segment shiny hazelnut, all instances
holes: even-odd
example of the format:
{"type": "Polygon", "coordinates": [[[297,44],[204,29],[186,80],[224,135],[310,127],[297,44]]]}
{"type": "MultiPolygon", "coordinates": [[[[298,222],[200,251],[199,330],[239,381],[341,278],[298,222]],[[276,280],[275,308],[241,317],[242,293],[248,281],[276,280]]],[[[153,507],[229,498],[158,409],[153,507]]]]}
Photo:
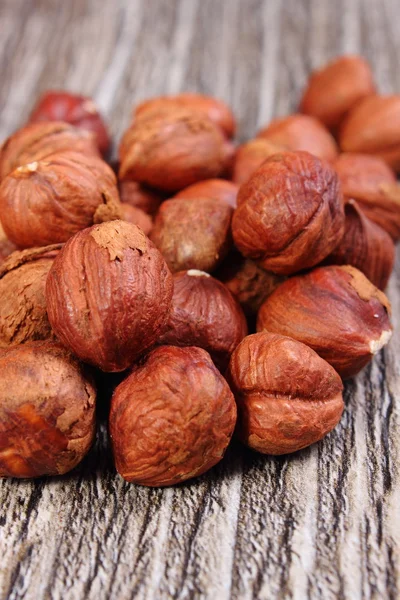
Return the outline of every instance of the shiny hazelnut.
{"type": "Polygon", "coordinates": [[[307,151],[320,158],[330,162],[334,161],[338,153],[338,149],[335,140],[322,123],[313,117],[307,115],[297,114],[273,120],[258,133],[257,137],[263,138],[278,146],[283,146],[289,150],[295,151],[300,150],[307,151]]]}
{"type": "Polygon", "coordinates": [[[344,55],[338,57],[320,69],[312,73],[305,90],[300,105],[300,112],[310,115],[318,119],[329,129],[336,130],[348,112],[361,100],[375,93],[375,86],[370,66],[365,59],[357,55],[344,55]]]}
{"type": "Polygon", "coordinates": [[[110,140],[106,125],[95,103],[91,98],[65,91],[59,91],[51,90],[46,92],[40,97],[29,118],[29,122],[57,121],[61,121],[69,123],[81,129],[86,130],[94,134],[99,149],[102,154],[106,154],[110,146],[110,140]]]}
{"type": "Polygon", "coordinates": [[[352,199],[356,200],[360,208],[367,217],[388,232],[395,242],[400,239],[400,187],[391,168],[380,158],[364,154],[342,153],[334,164],[335,169],[339,176],[342,190],[346,199],[352,199]]]}
{"type": "Polygon", "coordinates": [[[198,114],[180,110],[157,114],[153,114],[134,122],[124,134],[120,147],[120,163],[119,179],[124,180],[133,180],[166,191],[177,191],[201,180],[217,177],[224,171],[227,162],[225,143],[225,139],[219,128],[210,120],[198,114]]]}
{"type": "Polygon", "coordinates": [[[259,167],[264,163],[266,159],[273,155],[286,150],[286,149],[264,138],[256,138],[243,144],[237,149],[233,169],[232,180],[239,185],[246,183],[259,167]]]}
{"type": "Polygon", "coordinates": [[[141,228],[146,235],[148,236],[152,230],[153,224],[151,217],[139,208],[130,205],[125,203],[121,203],[121,220],[129,222],[134,224],[141,228]]]}
{"type": "Polygon", "coordinates": [[[160,193],[145,187],[137,182],[131,181],[119,181],[119,187],[120,199],[122,203],[129,204],[134,207],[142,210],[147,214],[154,216],[156,213],[161,203],[164,198],[160,193]]]}
{"type": "Polygon", "coordinates": [[[212,198],[224,201],[235,209],[236,207],[236,202],[239,186],[232,182],[222,179],[211,179],[195,183],[177,193],[174,198],[196,199],[203,198],[212,198]]]}
{"type": "Polygon", "coordinates": [[[65,152],[51,155],[44,159],[19,167],[2,180],[0,187],[0,208],[2,224],[9,239],[22,248],[45,245],[65,241],[78,231],[95,223],[120,217],[120,205],[115,175],[105,162],[94,156],[65,152]]]}
{"type": "Polygon", "coordinates": [[[243,311],[228,289],[219,281],[215,279],[207,273],[196,270],[177,272],[173,277],[174,283],[174,291],[171,310],[165,331],[159,340],[159,344],[183,346],[196,346],[207,350],[218,368],[223,370],[227,367],[231,353],[247,333],[247,324],[243,311]]]}
{"type": "Polygon", "coordinates": [[[263,268],[278,274],[288,275],[315,265],[325,258],[337,245],[344,233],[344,213],[341,193],[337,174],[329,165],[307,152],[297,151],[273,155],[259,168],[249,181],[241,186],[238,196],[238,207],[233,216],[232,227],[233,238],[236,246],[244,256],[258,261],[263,268]]]}
{"type": "Polygon", "coordinates": [[[342,395],[343,386],[340,377],[333,368],[315,352],[305,344],[284,336],[267,332],[262,332],[246,337],[232,354],[227,376],[236,400],[238,409],[237,431],[240,438],[246,445],[255,450],[267,454],[280,455],[297,451],[319,441],[337,425],[343,412],[344,405],[342,395]]]}
{"type": "Polygon", "coordinates": [[[30,124],[18,130],[6,140],[0,148],[0,180],[17,168],[33,162],[40,161],[57,152],[76,152],[88,156],[100,156],[98,151],[93,134],[63,122],[40,122],[30,124]]]}
{"type": "Polygon", "coordinates": [[[280,285],[267,299],[261,307],[258,315],[257,330],[286,335],[304,343],[315,350],[318,354],[334,367],[343,378],[351,377],[359,372],[389,340],[392,334],[392,328],[389,317],[390,313],[390,304],[385,295],[379,290],[358,270],[350,266],[330,266],[317,268],[305,275],[293,277],[280,285]]]}
{"type": "Polygon", "coordinates": [[[355,201],[351,200],[345,205],[345,234],[340,243],[325,261],[326,264],[351,265],[359,269],[375,285],[381,289],[385,289],[394,265],[395,253],[394,244],[389,234],[363,214],[355,201]]]}
{"type": "Polygon", "coordinates": [[[0,477],[32,478],[47,475],[61,475],[71,470],[83,459],[90,447],[95,434],[95,390],[87,373],[77,360],[71,356],[67,350],[58,344],[50,342],[32,342],[28,344],[0,349],[0,477]]]}
{"type": "Polygon", "coordinates": [[[157,214],[151,234],[151,239],[163,255],[172,272],[190,269],[196,269],[209,272],[213,271],[227,254],[232,244],[230,229],[233,210],[226,202],[210,198],[188,199],[168,199],[161,206],[157,214]]]}
{"type": "Polygon", "coordinates": [[[195,347],[181,348],[170,346],[162,346],[152,351],[143,362],[133,368],[132,373],[117,387],[112,399],[109,426],[116,467],[121,476],[128,481],[148,486],[164,486],[176,484],[204,473],[221,460],[232,436],[236,420],[236,404],[228,385],[213,363],[207,351],[195,347]]]}
{"type": "Polygon", "coordinates": [[[123,221],[111,221],[81,231],[68,241],[58,255],[49,272],[46,285],[46,300],[49,321],[58,338],[82,360],[106,371],[121,371],[132,365],[135,360],[156,342],[166,322],[170,308],[173,289],[172,277],[160,253],[137,226],[123,221]]]}

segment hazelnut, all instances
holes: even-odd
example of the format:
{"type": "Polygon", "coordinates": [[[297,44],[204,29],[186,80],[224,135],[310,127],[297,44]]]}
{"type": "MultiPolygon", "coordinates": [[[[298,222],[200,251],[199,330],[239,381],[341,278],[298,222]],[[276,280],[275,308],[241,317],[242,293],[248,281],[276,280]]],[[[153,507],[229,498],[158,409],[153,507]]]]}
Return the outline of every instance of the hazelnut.
{"type": "Polygon", "coordinates": [[[390,305],[385,295],[379,290],[358,270],[350,266],[329,266],[317,268],[305,275],[293,277],[281,284],[267,299],[261,307],[258,315],[257,330],[286,335],[304,343],[312,348],[323,358],[334,367],[343,378],[351,377],[360,371],[389,340],[392,334],[392,328],[389,317],[390,313],[390,305]]]}
{"type": "Polygon", "coordinates": [[[233,238],[236,246],[244,256],[257,260],[263,268],[278,274],[288,275],[315,265],[325,258],[337,245],[344,233],[344,213],[341,193],[337,174],[329,164],[306,152],[297,151],[273,155],[259,168],[249,181],[241,186],[238,196],[238,207],[233,216],[232,227],[233,238]]]}
{"type": "Polygon", "coordinates": [[[362,271],[370,281],[380,289],[385,289],[394,265],[395,253],[394,244],[389,234],[363,214],[355,201],[351,200],[345,205],[345,234],[340,244],[326,260],[326,264],[351,265],[362,271]]]}
{"type": "Polygon", "coordinates": [[[16,245],[7,238],[3,228],[0,221],[0,266],[8,256],[13,252],[17,250],[16,245]]]}
{"type": "Polygon", "coordinates": [[[306,447],[320,440],[338,424],[344,408],[342,394],[343,386],[340,377],[332,367],[309,347],[288,337],[267,332],[261,332],[244,338],[232,355],[228,371],[228,378],[237,403],[238,413],[237,431],[240,438],[247,446],[259,452],[276,455],[291,453],[306,447]]]}
{"type": "Polygon", "coordinates": [[[300,150],[308,151],[319,158],[324,159],[330,162],[334,161],[338,153],[338,149],[335,140],[322,123],[313,117],[307,115],[297,114],[273,120],[269,125],[265,127],[258,133],[257,137],[265,138],[277,146],[283,146],[289,150],[295,151],[300,150]]]}
{"type": "Polygon", "coordinates": [[[259,167],[264,163],[266,159],[273,155],[281,152],[286,149],[281,146],[279,146],[267,139],[261,138],[256,138],[245,143],[240,146],[236,153],[233,169],[233,173],[232,178],[235,183],[239,185],[246,183],[259,167]]]}
{"type": "Polygon", "coordinates": [[[162,346],[152,351],[141,364],[134,367],[131,374],[116,389],[112,399],[109,426],[116,467],[121,476],[128,481],[148,486],[164,486],[176,484],[204,473],[221,460],[232,436],[236,420],[236,407],[232,392],[224,379],[215,367],[206,351],[195,347],[181,348],[169,346],[162,346]]]}
{"type": "Polygon", "coordinates": [[[396,171],[400,170],[400,94],[391,96],[370,96],[361,101],[351,110],[341,126],[339,134],[339,142],[341,149],[345,152],[367,153],[381,158],[396,171]]]}
{"type": "Polygon", "coordinates": [[[121,221],[110,221],[84,230],[78,233],[67,242],[56,258],[48,275],[46,286],[46,298],[49,321],[58,338],[82,360],[106,371],[121,371],[127,368],[157,341],[169,314],[173,289],[172,277],[161,255],[142,231],[135,225],[121,221]]]}
{"type": "Polygon", "coordinates": [[[148,237],[152,229],[153,223],[151,217],[139,208],[130,205],[125,203],[121,203],[121,220],[129,222],[134,224],[141,228],[148,237]]]}
{"type": "Polygon", "coordinates": [[[57,121],[61,121],[69,123],[81,129],[86,130],[94,134],[99,149],[102,154],[106,154],[110,146],[110,140],[106,126],[102,117],[95,103],[91,98],[65,91],[59,91],[51,90],[46,92],[40,97],[29,118],[29,122],[57,121]]]}
{"type": "Polygon", "coordinates": [[[224,201],[234,208],[236,208],[236,202],[239,186],[234,183],[233,182],[221,179],[211,179],[198,182],[182,190],[175,195],[174,198],[184,198],[188,199],[211,198],[224,201]]]}
{"type": "Polygon", "coordinates": [[[47,276],[56,255],[62,245],[54,245],[49,247],[31,249],[13,253],[6,259],[0,267],[0,346],[5,346],[21,344],[30,341],[51,339],[53,336],[47,316],[45,296],[45,287],[47,276]]]}
{"type": "Polygon", "coordinates": [[[50,342],[33,342],[23,345],[0,349],[0,368],[1,372],[0,389],[0,476],[27,478],[49,475],[61,475],[73,469],[83,458],[89,449],[95,434],[95,390],[85,370],[67,350],[58,344],[50,342]]]}
{"type": "Polygon", "coordinates": [[[247,324],[243,311],[228,289],[219,281],[215,279],[207,273],[195,269],[174,274],[174,290],[171,313],[167,322],[166,330],[159,340],[160,344],[183,346],[196,346],[207,350],[218,368],[225,370],[232,352],[247,333],[247,324]]]}
{"type": "Polygon", "coordinates": [[[124,134],[120,147],[120,179],[134,180],[167,191],[177,191],[201,180],[216,177],[225,170],[227,158],[226,154],[225,139],[219,128],[210,120],[195,113],[179,110],[153,114],[134,122],[124,134]]]}
{"type": "Polygon", "coordinates": [[[94,156],[66,152],[49,155],[46,159],[21,166],[4,178],[0,186],[0,207],[2,224],[9,239],[22,248],[45,245],[68,240],[74,233],[95,223],[119,217],[121,214],[115,175],[105,162],[94,156]]]}
{"type": "Polygon", "coordinates": [[[146,100],[137,106],[134,113],[135,117],[142,117],[147,114],[168,110],[185,109],[197,112],[205,116],[221,128],[221,129],[227,137],[231,137],[235,134],[236,126],[235,119],[231,110],[226,103],[213,97],[201,94],[191,93],[184,93],[173,96],[162,96],[146,100]]]}
{"type": "Polygon", "coordinates": [[[151,239],[163,255],[169,267],[173,272],[190,269],[196,269],[209,272],[213,271],[227,254],[232,244],[230,229],[233,210],[225,201],[217,200],[211,198],[187,199],[168,199],[161,206],[157,214],[151,234],[151,239]]]}
{"type": "Polygon", "coordinates": [[[163,199],[160,193],[145,187],[137,182],[131,181],[119,181],[119,187],[120,199],[122,203],[130,204],[132,206],[140,209],[151,216],[155,215],[163,199]]]}
{"type": "Polygon", "coordinates": [[[357,55],[344,55],[337,58],[312,74],[309,80],[300,104],[300,112],[310,115],[318,119],[328,128],[334,130],[338,127],[347,113],[361,100],[375,93],[375,87],[370,66],[365,59],[357,55]]]}
{"type": "Polygon", "coordinates": [[[0,148],[0,180],[17,168],[26,164],[42,160],[48,156],[58,152],[76,152],[86,156],[100,156],[98,151],[93,134],[63,122],[41,122],[30,124],[18,130],[6,140],[0,148]]]}
{"type": "Polygon", "coordinates": [[[343,193],[346,199],[355,199],[363,213],[371,220],[387,231],[395,241],[400,240],[400,187],[397,183],[394,173],[386,163],[380,158],[363,154],[342,153],[338,158],[334,165],[339,177],[343,193]]]}

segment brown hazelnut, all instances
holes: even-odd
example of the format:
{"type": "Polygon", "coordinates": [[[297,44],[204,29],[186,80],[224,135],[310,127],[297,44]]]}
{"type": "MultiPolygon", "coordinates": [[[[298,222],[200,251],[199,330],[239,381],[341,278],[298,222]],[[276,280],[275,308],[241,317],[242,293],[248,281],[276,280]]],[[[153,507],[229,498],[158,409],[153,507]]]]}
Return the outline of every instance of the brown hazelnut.
{"type": "Polygon", "coordinates": [[[13,252],[17,250],[17,246],[7,238],[3,228],[0,221],[0,266],[8,256],[13,252]]]}
{"type": "Polygon", "coordinates": [[[66,152],[49,155],[46,159],[21,166],[4,178],[0,186],[0,207],[2,224],[9,239],[22,248],[45,245],[68,240],[74,233],[95,223],[120,217],[121,211],[115,175],[105,162],[94,156],[66,152]]]}
{"type": "Polygon", "coordinates": [[[235,134],[236,126],[235,119],[231,110],[226,103],[216,98],[202,94],[190,93],[183,93],[173,96],[165,96],[157,97],[146,100],[138,105],[135,109],[135,117],[142,117],[147,113],[155,113],[160,111],[182,109],[186,109],[197,112],[204,115],[221,128],[221,129],[227,137],[231,137],[235,134]]]}
{"type": "Polygon", "coordinates": [[[361,100],[375,93],[375,87],[370,66],[365,59],[357,55],[345,55],[338,57],[320,69],[312,73],[300,104],[300,112],[310,115],[318,119],[328,128],[334,130],[338,127],[347,113],[361,100]]]}
{"type": "Polygon", "coordinates": [[[183,346],[196,346],[207,350],[218,368],[225,370],[232,352],[247,333],[247,324],[243,311],[228,289],[219,281],[215,279],[207,273],[195,269],[174,274],[174,291],[171,310],[165,331],[159,340],[160,344],[183,346]]]}
{"type": "Polygon", "coordinates": [[[397,183],[394,173],[386,163],[380,158],[364,154],[343,153],[338,158],[334,165],[339,177],[343,193],[346,199],[355,199],[363,213],[371,220],[387,231],[395,241],[400,240],[400,187],[397,183]]]}
{"type": "Polygon", "coordinates": [[[315,265],[325,258],[337,245],[344,233],[344,213],[341,193],[337,174],[329,164],[306,152],[297,151],[273,155],[259,168],[249,181],[241,186],[238,196],[238,207],[233,216],[232,227],[233,238],[236,246],[244,256],[257,260],[263,268],[278,274],[288,275],[315,265]]]}
{"type": "Polygon", "coordinates": [[[138,226],[122,221],[111,221],[83,230],[70,239],[57,256],[48,275],[46,286],[46,296],[48,316],[51,325],[58,338],[83,361],[94,365],[105,371],[121,371],[132,365],[135,360],[156,342],[166,322],[170,310],[173,288],[172,277],[162,256],[138,226]]]}
{"type": "Polygon", "coordinates": [[[161,206],[157,214],[151,234],[151,239],[163,255],[172,272],[193,269],[209,272],[213,271],[227,254],[232,244],[230,229],[233,210],[226,202],[209,198],[200,198],[196,200],[183,198],[167,200],[161,206]]]}
{"type": "Polygon", "coordinates": [[[163,199],[164,199],[160,193],[145,187],[137,182],[131,181],[119,181],[119,187],[120,199],[122,203],[130,204],[132,206],[140,209],[151,216],[155,215],[163,199]]]}
{"type": "Polygon", "coordinates": [[[201,180],[216,177],[224,171],[227,159],[224,137],[220,130],[212,121],[195,113],[179,110],[157,114],[151,113],[148,117],[135,121],[125,133],[120,146],[120,165],[119,178],[133,180],[165,191],[177,191],[201,180]]]}
{"type": "Polygon", "coordinates": [[[30,124],[18,130],[6,140],[0,148],[0,180],[17,168],[32,162],[39,161],[54,153],[67,151],[81,153],[86,156],[100,156],[98,151],[93,134],[63,122],[41,122],[30,124]]]}
{"type": "Polygon", "coordinates": [[[162,346],[152,351],[141,364],[134,367],[131,374],[116,389],[112,399],[109,426],[116,467],[121,476],[128,481],[148,486],[164,486],[176,484],[204,473],[221,460],[232,436],[236,420],[236,407],[233,395],[224,379],[215,367],[209,355],[205,350],[193,347],[181,348],[170,346],[162,346]]]}
{"type": "Polygon", "coordinates": [[[55,245],[42,248],[38,248],[15,252],[8,257],[0,267],[0,347],[21,344],[30,341],[52,339],[53,335],[47,316],[45,294],[45,286],[48,273],[61,245],[55,245]]]}
{"type": "Polygon", "coordinates": [[[344,408],[342,394],[343,386],[340,377],[332,367],[309,347],[288,337],[267,332],[261,332],[247,337],[241,342],[232,355],[228,371],[228,378],[237,403],[238,413],[237,431],[240,438],[247,446],[259,452],[276,455],[291,453],[306,447],[320,440],[338,424],[344,408]]]}
{"type": "Polygon", "coordinates": [[[102,154],[106,154],[110,146],[110,140],[106,126],[102,117],[95,103],[91,98],[65,91],[59,91],[51,90],[46,92],[40,97],[29,118],[29,122],[57,121],[61,121],[69,123],[81,129],[86,130],[94,134],[99,149],[102,154]]]}
{"type": "Polygon", "coordinates": [[[400,94],[392,96],[370,96],[361,101],[351,110],[341,126],[339,134],[339,142],[341,149],[345,152],[367,153],[381,158],[396,171],[400,171],[400,94]]]}
{"type": "Polygon", "coordinates": [[[125,203],[121,203],[121,220],[123,220],[134,224],[141,228],[148,237],[152,229],[153,223],[151,217],[139,208],[130,205],[125,203]]]}
{"type": "Polygon", "coordinates": [[[222,179],[211,179],[196,183],[182,190],[175,195],[174,198],[196,199],[203,198],[212,198],[224,201],[234,208],[236,208],[236,202],[239,186],[232,182],[222,179]]]}
{"type": "Polygon", "coordinates": [[[395,253],[394,244],[389,234],[363,214],[355,201],[351,200],[345,205],[345,234],[340,244],[325,260],[326,264],[351,265],[362,271],[370,281],[380,289],[385,289],[394,265],[395,253]]]}
{"type": "Polygon", "coordinates": [[[224,283],[225,285],[236,298],[242,307],[246,315],[250,316],[256,314],[264,300],[271,294],[278,285],[284,281],[283,277],[264,270],[251,259],[246,259],[238,253],[230,253],[215,273],[215,277],[224,283]]]}
{"type": "Polygon", "coordinates": [[[236,154],[233,169],[233,173],[232,178],[235,183],[239,185],[246,183],[259,167],[264,163],[266,159],[275,154],[286,150],[281,146],[277,145],[267,139],[261,138],[256,138],[245,143],[238,148],[236,154]]]}
{"type": "Polygon", "coordinates": [[[265,127],[258,133],[257,137],[268,139],[272,143],[286,148],[293,151],[302,150],[307,151],[320,158],[330,162],[334,161],[338,153],[338,149],[335,140],[322,123],[313,117],[307,115],[297,114],[273,120],[269,125],[265,127]]]}
{"type": "Polygon", "coordinates": [[[61,345],[50,342],[32,342],[28,344],[0,349],[0,477],[32,478],[47,475],[61,475],[71,470],[81,461],[89,449],[95,434],[95,390],[83,367],[61,345]]]}
{"type": "Polygon", "coordinates": [[[390,313],[390,305],[385,295],[379,290],[358,270],[350,266],[330,266],[317,268],[305,275],[293,277],[281,284],[267,299],[261,307],[258,315],[257,330],[286,335],[304,343],[312,348],[323,358],[332,365],[343,378],[351,377],[360,371],[389,340],[392,334],[392,328],[389,317],[390,313]]]}

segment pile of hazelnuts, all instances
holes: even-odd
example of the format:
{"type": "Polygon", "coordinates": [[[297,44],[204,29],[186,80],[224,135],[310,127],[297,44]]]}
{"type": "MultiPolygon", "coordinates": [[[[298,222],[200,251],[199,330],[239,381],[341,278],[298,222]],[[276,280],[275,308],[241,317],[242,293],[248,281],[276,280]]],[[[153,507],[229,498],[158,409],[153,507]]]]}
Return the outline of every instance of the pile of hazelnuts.
{"type": "Polygon", "coordinates": [[[111,143],[103,120],[91,99],[64,92],[48,92],[41,97],[27,124],[8,138],[0,148],[0,219],[4,230],[0,244],[0,476],[25,477],[66,474],[82,460],[94,440],[96,397],[110,373],[123,373],[112,394],[108,424],[116,468],[127,481],[150,486],[172,485],[201,474],[221,460],[233,434],[257,452],[275,455],[295,452],[321,439],[338,424],[343,410],[342,379],[356,375],[391,338],[390,305],[383,291],[393,268],[396,241],[400,238],[400,188],[395,175],[400,169],[400,96],[378,95],[369,65],[359,56],[342,56],[311,76],[296,114],[274,120],[253,139],[237,147],[233,141],[236,125],[230,107],[213,97],[189,93],[151,99],[138,105],[120,142],[118,164],[106,163],[111,143]]]}

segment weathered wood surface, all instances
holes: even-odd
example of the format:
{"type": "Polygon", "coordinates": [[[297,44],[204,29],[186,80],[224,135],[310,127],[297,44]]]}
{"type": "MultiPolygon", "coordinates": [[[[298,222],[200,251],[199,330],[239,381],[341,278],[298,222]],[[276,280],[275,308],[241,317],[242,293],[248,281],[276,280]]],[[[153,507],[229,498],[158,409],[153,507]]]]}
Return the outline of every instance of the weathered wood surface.
{"type": "MultiPolygon", "coordinates": [[[[288,458],[264,458],[235,445],[221,465],[195,482],[171,489],[151,490],[127,484],[115,474],[107,445],[105,423],[101,425],[97,444],[83,464],[72,475],[54,480],[0,481],[0,599],[130,599],[205,598],[214,600],[237,599],[399,599],[400,486],[399,481],[400,435],[400,341],[397,333],[387,349],[356,379],[346,384],[346,409],[340,426],[320,444],[288,458]]],[[[399,0],[36,0],[0,0],[0,139],[20,125],[39,92],[49,87],[64,87],[94,95],[109,119],[116,139],[127,124],[132,104],[147,96],[187,89],[213,93],[231,102],[240,119],[239,138],[248,137],[271,116],[293,111],[309,70],[342,51],[360,51],[371,60],[380,89],[400,92],[399,0]]],[[[400,325],[400,266],[389,284],[395,324],[400,325]]]]}

